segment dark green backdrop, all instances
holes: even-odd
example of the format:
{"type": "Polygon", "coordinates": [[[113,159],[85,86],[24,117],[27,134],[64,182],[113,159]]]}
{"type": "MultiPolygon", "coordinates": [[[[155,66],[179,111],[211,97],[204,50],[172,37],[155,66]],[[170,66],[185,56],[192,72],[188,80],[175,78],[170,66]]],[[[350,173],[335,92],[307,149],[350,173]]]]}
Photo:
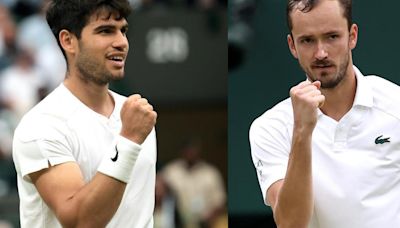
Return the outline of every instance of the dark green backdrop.
{"type": "MultiPolygon", "coordinates": [[[[253,26],[255,33],[249,44],[245,61],[239,68],[229,72],[228,84],[228,124],[229,128],[228,145],[229,150],[228,161],[228,170],[229,210],[230,218],[241,215],[270,214],[270,210],[264,205],[255,172],[251,161],[248,137],[248,129],[253,120],[275,104],[288,97],[290,87],[305,79],[305,75],[300,69],[296,61],[289,52],[286,41],[287,34],[285,8],[286,0],[269,0],[267,1],[258,1],[253,26]]],[[[400,2],[394,0],[378,1],[354,0],[353,5],[353,21],[359,25],[359,35],[358,44],[353,53],[353,61],[365,75],[376,74],[399,84],[400,80],[400,71],[398,64],[400,48],[398,42],[400,31],[398,24],[400,2]]]]}

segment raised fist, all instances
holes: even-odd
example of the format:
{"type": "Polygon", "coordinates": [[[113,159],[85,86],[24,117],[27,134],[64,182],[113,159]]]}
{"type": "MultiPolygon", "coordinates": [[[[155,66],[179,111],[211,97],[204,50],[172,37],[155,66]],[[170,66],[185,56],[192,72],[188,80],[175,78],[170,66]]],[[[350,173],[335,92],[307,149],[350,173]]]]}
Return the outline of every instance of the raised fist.
{"type": "Polygon", "coordinates": [[[312,132],[315,127],[317,120],[317,109],[323,106],[325,100],[325,96],[321,94],[320,87],[322,82],[316,81],[314,82],[304,81],[296,86],[292,87],[290,91],[290,95],[292,102],[293,109],[294,115],[294,126],[299,127],[303,129],[309,130],[312,132]]]}
{"type": "Polygon", "coordinates": [[[142,144],[155,125],[157,117],[157,113],[153,110],[153,106],[148,103],[147,99],[143,98],[140,95],[137,94],[129,96],[122,107],[120,115],[121,115],[122,127],[120,134],[124,137],[138,144],[142,144]]]}

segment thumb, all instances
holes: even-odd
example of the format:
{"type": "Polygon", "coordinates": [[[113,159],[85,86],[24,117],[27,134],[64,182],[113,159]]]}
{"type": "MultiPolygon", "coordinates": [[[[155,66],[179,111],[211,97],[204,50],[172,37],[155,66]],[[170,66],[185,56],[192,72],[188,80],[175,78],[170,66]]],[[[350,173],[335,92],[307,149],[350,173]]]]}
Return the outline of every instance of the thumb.
{"type": "Polygon", "coordinates": [[[316,89],[320,89],[321,87],[321,82],[319,81],[314,81],[312,84],[318,88],[316,89]]]}

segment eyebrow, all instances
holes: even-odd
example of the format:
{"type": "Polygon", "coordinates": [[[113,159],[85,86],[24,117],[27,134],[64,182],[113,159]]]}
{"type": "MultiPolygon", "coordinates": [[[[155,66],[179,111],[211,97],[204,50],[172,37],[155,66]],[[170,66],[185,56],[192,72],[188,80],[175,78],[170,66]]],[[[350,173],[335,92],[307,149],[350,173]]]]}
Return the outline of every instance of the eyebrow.
{"type": "MultiPolygon", "coordinates": [[[[93,30],[96,32],[106,29],[116,29],[117,27],[116,25],[112,24],[107,24],[103,25],[100,25],[93,30]]],[[[128,28],[128,23],[125,23],[122,27],[121,25],[121,29],[123,29],[127,30],[128,28]]]]}
{"type": "MultiPolygon", "coordinates": [[[[333,31],[329,31],[322,34],[324,36],[328,36],[338,34],[342,33],[341,32],[337,30],[331,30],[333,31]]],[[[302,35],[297,38],[297,39],[302,40],[300,39],[312,38],[316,36],[313,35],[302,35]]]]}
{"type": "Polygon", "coordinates": [[[302,35],[298,37],[297,36],[297,40],[309,39],[315,37],[312,35],[302,35]]]}

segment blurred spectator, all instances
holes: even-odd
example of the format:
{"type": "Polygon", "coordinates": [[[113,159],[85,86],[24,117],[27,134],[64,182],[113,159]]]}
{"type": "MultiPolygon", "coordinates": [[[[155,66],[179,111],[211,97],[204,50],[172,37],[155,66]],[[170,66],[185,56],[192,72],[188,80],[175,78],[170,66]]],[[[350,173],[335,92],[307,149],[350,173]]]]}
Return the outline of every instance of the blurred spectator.
{"type": "MultiPolygon", "coordinates": [[[[38,102],[46,91],[45,86],[46,80],[43,73],[35,64],[35,57],[32,52],[26,49],[22,49],[17,41],[18,33],[18,29],[13,12],[8,9],[16,7],[19,2],[15,1],[5,1],[1,0],[0,3],[0,196],[4,196],[16,190],[16,175],[11,156],[11,151],[13,132],[21,116],[38,102]]],[[[43,36],[42,31],[34,37],[29,37],[29,41],[25,42],[31,44],[43,36]]],[[[38,27],[32,27],[29,29],[35,29],[38,27]]]]}
{"type": "Polygon", "coordinates": [[[167,184],[169,185],[174,193],[177,197],[179,211],[182,217],[183,223],[185,228],[215,227],[216,221],[222,216],[224,216],[226,195],[223,180],[218,170],[207,162],[201,159],[201,142],[198,140],[191,140],[182,147],[182,157],[173,161],[164,168],[163,175],[167,184]]]}
{"type": "Polygon", "coordinates": [[[9,9],[15,6],[16,2],[16,0],[0,0],[0,5],[5,7],[9,9]]]}
{"type": "Polygon", "coordinates": [[[16,26],[12,17],[8,9],[4,6],[0,4],[0,71],[13,63],[16,51],[16,26]]]}
{"type": "Polygon", "coordinates": [[[159,172],[156,177],[155,194],[155,199],[154,222],[154,228],[182,228],[181,218],[177,209],[177,205],[176,200],[170,189],[166,183],[164,179],[159,172]]]}
{"type": "Polygon", "coordinates": [[[9,159],[11,163],[11,154],[12,138],[14,129],[16,125],[17,119],[13,114],[12,112],[5,108],[0,108],[0,160],[2,160],[9,159]]]}
{"type": "Polygon", "coordinates": [[[50,29],[46,21],[45,16],[46,6],[50,0],[43,0],[40,7],[37,7],[39,11],[24,19],[19,23],[17,37],[17,43],[19,47],[30,50],[34,54],[33,57],[37,66],[42,69],[42,72],[47,72],[45,74],[47,87],[51,90],[58,86],[64,78],[66,70],[66,65],[65,60],[55,38],[50,29]]]}
{"type": "Polygon", "coordinates": [[[7,221],[4,221],[0,220],[0,228],[13,228],[12,224],[7,221]]]}
{"type": "Polygon", "coordinates": [[[1,72],[0,85],[0,100],[6,109],[10,110],[18,120],[42,98],[43,90],[45,87],[45,81],[43,72],[35,66],[33,57],[30,51],[22,49],[18,51],[16,62],[1,72]]]}

